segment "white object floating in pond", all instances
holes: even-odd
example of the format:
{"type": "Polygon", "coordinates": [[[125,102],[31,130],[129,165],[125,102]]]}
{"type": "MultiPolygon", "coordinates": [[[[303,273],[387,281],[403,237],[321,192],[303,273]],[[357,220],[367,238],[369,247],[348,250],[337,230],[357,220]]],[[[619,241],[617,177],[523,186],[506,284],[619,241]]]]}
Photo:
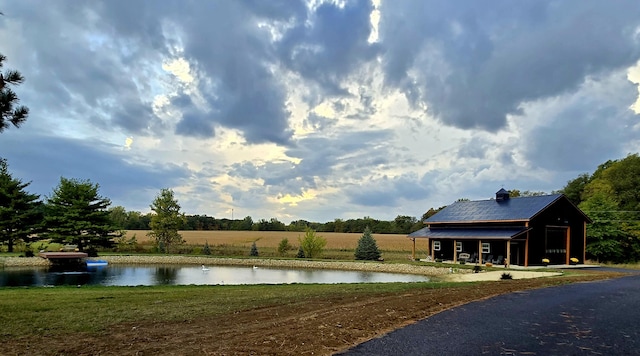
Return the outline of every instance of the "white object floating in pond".
{"type": "Polygon", "coordinates": [[[202,265],[202,271],[209,271],[209,268],[205,267],[205,265],[202,265]]]}

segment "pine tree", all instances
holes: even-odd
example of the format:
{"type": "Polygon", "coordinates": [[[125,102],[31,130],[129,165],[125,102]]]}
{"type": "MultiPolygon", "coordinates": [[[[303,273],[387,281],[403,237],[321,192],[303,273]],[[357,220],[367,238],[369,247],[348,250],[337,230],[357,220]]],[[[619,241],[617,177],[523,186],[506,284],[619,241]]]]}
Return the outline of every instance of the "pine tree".
{"type": "Polygon", "coordinates": [[[376,242],[372,236],[370,228],[367,226],[364,231],[363,236],[358,240],[358,245],[355,251],[355,260],[376,260],[380,259],[381,255],[376,242]]]}
{"type": "Polygon", "coordinates": [[[202,251],[203,254],[207,255],[211,255],[211,250],[209,245],[207,241],[205,241],[205,243],[204,247],[202,251]]]}
{"type": "Polygon", "coordinates": [[[256,242],[254,241],[251,247],[250,254],[250,256],[254,256],[255,257],[259,256],[259,253],[257,247],[256,242]]]}
{"type": "Polygon", "coordinates": [[[304,258],[306,257],[303,249],[302,246],[300,246],[297,253],[296,258],[304,258]]]}
{"type": "Polygon", "coordinates": [[[8,252],[12,252],[16,242],[21,241],[28,243],[38,238],[35,234],[40,230],[43,213],[42,204],[39,200],[39,196],[25,191],[25,189],[31,183],[23,183],[21,180],[13,178],[8,171],[6,159],[0,159],[0,242],[7,245],[8,252]]]}
{"type": "MultiPolygon", "coordinates": [[[[0,71],[0,133],[11,125],[18,127],[26,120],[29,111],[27,107],[23,106],[17,106],[19,100],[16,94],[8,85],[15,85],[20,84],[24,81],[24,77],[17,70],[8,70],[3,73],[0,71]]],[[[4,55],[0,54],[0,69],[1,69],[6,58],[4,55]]]]}
{"type": "Polygon", "coordinates": [[[46,236],[51,238],[53,242],[75,244],[81,252],[86,247],[94,247],[98,246],[109,247],[113,245],[112,238],[116,236],[115,232],[119,231],[117,227],[111,223],[110,215],[107,209],[111,203],[109,199],[99,195],[99,185],[86,180],[69,179],[62,177],[59,184],[54,190],[52,196],[47,199],[45,214],[45,224],[47,231],[46,236]]]}

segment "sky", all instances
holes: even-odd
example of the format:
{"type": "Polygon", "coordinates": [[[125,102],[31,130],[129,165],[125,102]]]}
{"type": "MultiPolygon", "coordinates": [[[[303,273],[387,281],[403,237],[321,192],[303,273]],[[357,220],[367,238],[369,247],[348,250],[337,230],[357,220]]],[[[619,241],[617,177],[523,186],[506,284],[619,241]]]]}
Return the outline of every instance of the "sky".
{"type": "Polygon", "coordinates": [[[29,184],[27,190],[48,198],[63,176],[98,183],[101,195],[131,211],[150,212],[150,204],[163,187],[172,189],[184,213],[227,218],[325,221],[366,217],[389,221],[399,215],[420,216],[430,208],[451,204],[458,199],[490,199],[500,188],[552,192],[583,173],[592,173],[600,163],[640,152],[640,2],[636,0],[492,1],[364,0],[360,1],[284,0],[259,1],[107,0],[88,1],[0,0],[0,52],[7,57],[3,69],[18,69],[26,81],[14,89],[31,114],[24,125],[0,132],[0,156],[7,159],[11,174],[29,184]]]}

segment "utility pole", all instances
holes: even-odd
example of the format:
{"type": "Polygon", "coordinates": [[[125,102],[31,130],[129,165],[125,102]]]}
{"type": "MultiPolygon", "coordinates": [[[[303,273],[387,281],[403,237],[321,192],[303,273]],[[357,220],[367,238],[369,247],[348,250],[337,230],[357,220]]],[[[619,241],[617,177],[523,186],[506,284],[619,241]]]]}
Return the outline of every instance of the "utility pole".
{"type": "Polygon", "coordinates": [[[234,210],[232,207],[231,211],[232,209],[232,219],[231,219],[233,222],[234,218],[234,210]]]}

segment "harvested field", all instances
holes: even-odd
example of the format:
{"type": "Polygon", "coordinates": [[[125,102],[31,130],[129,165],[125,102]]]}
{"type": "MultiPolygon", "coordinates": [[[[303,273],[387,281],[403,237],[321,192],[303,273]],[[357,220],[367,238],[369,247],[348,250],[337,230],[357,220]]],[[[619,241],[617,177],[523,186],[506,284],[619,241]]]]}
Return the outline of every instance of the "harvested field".
{"type": "MultiPolygon", "coordinates": [[[[187,244],[194,245],[204,245],[206,241],[210,245],[226,245],[248,247],[255,241],[258,248],[276,248],[283,238],[287,238],[292,245],[298,246],[298,238],[303,236],[305,232],[281,231],[180,231],[180,233],[187,244]]],[[[388,251],[402,251],[410,253],[412,248],[412,242],[406,235],[396,234],[372,234],[381,250],[388,251]]],[[[334,250],[355,249],[358,241],[362,234],[358,233],[346,233],[318,232],[317,234],[323,237],[327,240],[327,244],[326,249],[334,250]]],[[[127,232],[128,238],[135,234],[138,241],[143,243],[152,241],[147,236],[148,231],[144,230],[132,230],[127,232]]],[[[416,250],[426,251],[427,247],[425,238],[416,240],[416,250]]]]}

